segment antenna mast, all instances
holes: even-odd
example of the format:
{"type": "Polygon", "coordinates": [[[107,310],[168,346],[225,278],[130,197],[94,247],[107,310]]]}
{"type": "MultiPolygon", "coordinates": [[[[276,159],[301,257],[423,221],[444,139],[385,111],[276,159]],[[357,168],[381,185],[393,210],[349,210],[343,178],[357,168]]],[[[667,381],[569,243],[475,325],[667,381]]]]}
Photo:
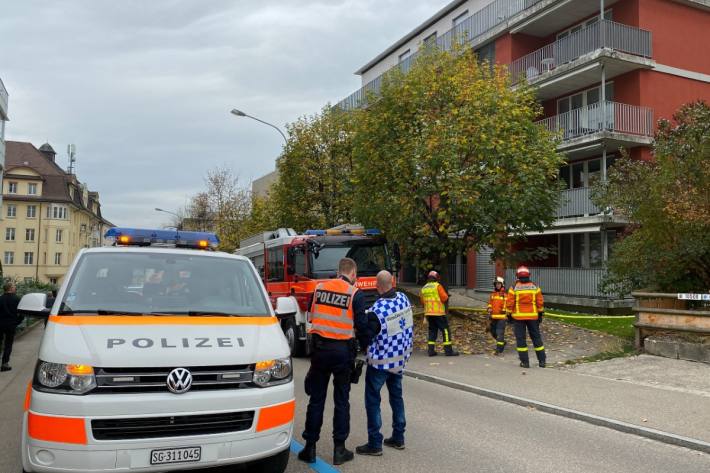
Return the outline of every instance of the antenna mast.
{"type": "Polygon", "coordinates": [[[76,146],[73,144],[69,144],[67,147],[67,151],[69,158],[69,164],[68,173],[71,174],[75,174],[76,152],[76,146]]]}

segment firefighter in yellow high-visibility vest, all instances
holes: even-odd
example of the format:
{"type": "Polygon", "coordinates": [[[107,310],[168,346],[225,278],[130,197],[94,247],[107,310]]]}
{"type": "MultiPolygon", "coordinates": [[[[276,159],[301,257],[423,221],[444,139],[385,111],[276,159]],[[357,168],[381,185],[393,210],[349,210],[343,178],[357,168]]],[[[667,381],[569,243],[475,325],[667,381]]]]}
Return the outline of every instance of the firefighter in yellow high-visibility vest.
{"type": "Polygon", "coordinates": [[[442,332],[443,340],[443,344],[446,356],[457,356],[460,354],[453,348],[447,316],[446,303],[449,298],[447,291],[439,282],[440,278],[439,274],[435,271],[430,271],[427,278],[427,282],[421,290],[420,295],[421,302],[424,307],[424,311],[428,324],[429,329],[428,334],[428,356],[437,356],[435,346],[439,331],[442,332]]]}

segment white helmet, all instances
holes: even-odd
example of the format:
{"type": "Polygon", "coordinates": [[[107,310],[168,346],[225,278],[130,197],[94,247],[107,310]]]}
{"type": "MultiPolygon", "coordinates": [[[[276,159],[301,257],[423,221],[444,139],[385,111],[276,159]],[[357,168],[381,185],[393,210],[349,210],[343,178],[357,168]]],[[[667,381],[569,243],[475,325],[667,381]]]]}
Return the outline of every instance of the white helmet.
{"type": "Polygon", "coordinates": [[[505,281],[503,277],[499,276],[497,276],[495,280],[495,283],[499,283],[503,285],[503,286],[505,285],[505,281]]]}

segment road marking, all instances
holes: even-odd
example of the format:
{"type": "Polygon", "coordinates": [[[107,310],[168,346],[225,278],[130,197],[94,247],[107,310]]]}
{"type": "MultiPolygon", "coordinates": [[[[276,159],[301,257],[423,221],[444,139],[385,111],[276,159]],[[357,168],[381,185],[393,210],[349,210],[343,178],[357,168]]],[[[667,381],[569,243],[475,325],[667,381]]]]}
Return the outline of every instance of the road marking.
{"type": "MultiPolygon", "coordinates": [[[[331,465],[327,463],[318,456],[316,462],[312,464],[307,464],[310,468],[318,473],[339,473],[340,470],[331,465]]],[[[297,455],[304,447],[302,444],[295,440],[292,440],[290,448],[291,452],[297,455]]]]}

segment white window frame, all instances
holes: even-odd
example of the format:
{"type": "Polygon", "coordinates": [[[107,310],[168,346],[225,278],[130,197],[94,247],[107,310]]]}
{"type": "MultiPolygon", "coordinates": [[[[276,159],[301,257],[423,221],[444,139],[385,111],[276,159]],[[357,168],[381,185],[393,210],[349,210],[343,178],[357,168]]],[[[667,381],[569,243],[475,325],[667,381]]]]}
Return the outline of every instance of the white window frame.
{"type": "Polygon", "coordinates": [[[61,265],[62,263],[62,254],[61,252],[57,252],[55,253],[54,264],[57,265],[61,265]]]}
{"type": "Polygon", "coordinates": [[[452,28],[455,28],[462,23],[463,23],[463,21],[467,19],[469,15],[469,11],[465,9],[465,11],[458,15],[452,19],[452,28]]]}
{"type": "MultiPolygon", "coordinates": [[[[557,33],[555,38],[558,40],[562,39],[580,30],[585,27],[595,23],[595,22],[599,21],[599,16],[598,14],[588,19],[573,25],[564,30],[557,33]]],[[[613,20],[612,9],[610,8],[605,10],[604,17],[607,20],[613,20]]]]}
{"type": "Polygon", "coordinates": [[[4,251],[3,261],[5,265],[14,265],[14,251],[4,251]]]}
{"type": "Polygon", "coordinates": [[[58,243],[62,243],[63,241],[63,229],[56,229],[55,236],[55,242],[58,243]]]}
{"type": "Polygon", "coordinates": [[[26,234],[25,241],[30,242],[34,242],[36,237],[36,230],[33,228],[26,228],[26,234]]]}
{"type": "Polygon", "coordinates": [[[34,253],[32,252],[24,252],[24,264],[27,265],[33,265],[34,263],[34,253]]]}
{"type": "Polygon", "coordinates": [[[26,213],[26,217],[32,219],[36,218],[37,216],[37,206],[35,205],[28,205],[27,208],[26,213]]]}
{"type": "Polygon", "coordinates": [[[35,183],[28,183],[28,187],[27,194],[30,195],[37,195],[38,187],[39,186],[35,183]]]}
{"type": "Polygon", "coordinates": [[[10,181],[12,182],[8,182],[8,194],[17,194],[18,186],[18,182],[14,181],[10,181]]]}
{"type": "Polygon", "coordinates": [[[5,241],[16,241],[16,229],[13,227],[8,227],[6,228],[5,237],[5,241]]]}
{"type": "Polygon", "coordinates": [[[428,46],[436,44],[437,38],[438,40],[438,33],[439,32],[435,31],[423,38],[422,43],[422,47],[428,47],[428,46]]]}
{"type": "Polygon", "coordinates": [[[16,216],[17,210],[17,206],[14,204],[8,204],[7,207],[7,215],[5,215],[9,218],[15,218],[16,216]]]}

